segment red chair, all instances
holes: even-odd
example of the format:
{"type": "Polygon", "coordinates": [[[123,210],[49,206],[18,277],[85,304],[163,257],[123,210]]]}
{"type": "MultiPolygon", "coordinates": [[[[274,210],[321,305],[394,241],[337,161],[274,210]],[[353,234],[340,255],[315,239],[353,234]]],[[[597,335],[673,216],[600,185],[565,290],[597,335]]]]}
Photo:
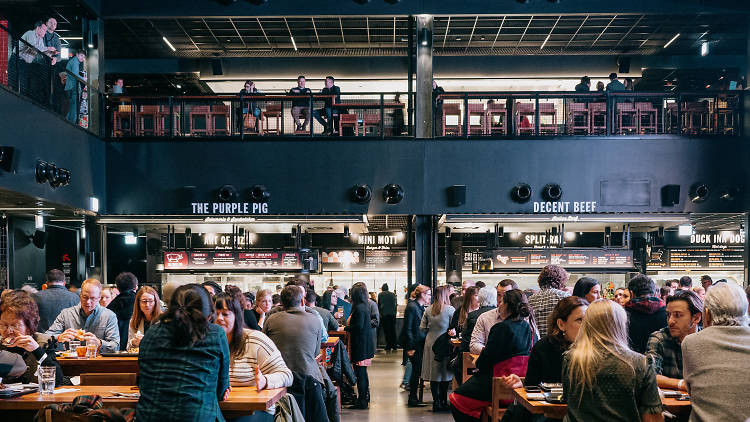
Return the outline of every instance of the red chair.
{"type": "Polygon", "coordinates": [[[145,105],[140,107],[140,109],[136,114],[136,130],[137,136],[151,135],[158,136],[162,135],[159,120],[160,106],[156,105],[145,105]]]}
{"type": "Polygon", "coordinates": [[[657,133],[658,129],[657,122],[657,110],[651,102],[636,102],[635,106],[637,113],[637,118],[638,132],[642,134],[649,133],[657,133]]]}
{"type": "Polygon", "coordinates": [[[606,131],[606,118],[607,120],[606,103],[604,102],[593,102],[588,104],[588,109],[590,114],[591,130],[591,134],[604,134],[606,131]]]}
{"type": "Polygon", "coordinates": [[[341,114],[339,118],[339,134],[343,137],[343,128],[347,127],[351,127],[355,136],[358,136],[358,120],[356,114],[341,114]]]}
{"type": "Polygon", "coordinates": [[[587,103],[577,102],[574,101],[569,104],[568,111],[568,134],[580,134],[589,135],[591,132],[591,124],[590,120],[591,116],[590,110],[586,107],[587,103]]]}
{"type": "Polygon", "coordinates": [[[557,134],[557,130],[556,109],[555,104],[550,102],[539,102],[539,128],[540,134],[544,133],[557,134]]]}
{"type": "Polygon", "coordinates": [[[228,135],[230,134],[230,107],[222,104],[220,105],[213,105],[211,108],[210,118],[211,122],[211,135],[215,135],[219,134],[228,135]]]}
{"type": "Polygon", "coordinates": [[[469,125],[468,129],[470,135],[475,134],[484,135],[488,133],[488,128],[487,113],[485,110],[483,103],[468,103],[468,109],[469,125]],[[479,123],[477,124],[472,122],[472,117],[478,118],[479,123]]]}
{"type": "Polygon", "coordinates": [[[462,135],[461,111],[459,104],[443,104],[442,129],[442,136],[445,136],[449,134],[456,136],[462,135]],[[455,125],[446,123],[449,116],[455,116],[457,121],[455,125]]]}
{"type": "Polygon", "coordinates": [[[210,113],[211,113],[210,106],[207,105],[203,106],[193,106],[189,114],[190,118],[190,134],[194,136],[199,135],[211,135],[212,133],[210,113]]]}
{"type": "Polygon", "coordinates": [[[373,132],[378,135],[380,135],[379,131],[380,127],[380,114],[365,113],[363,116],[363,120],[362,127],[363,128],[362,135],[365,136],[367,135],[367,128],[369,127],[373,128],[373,132]]]}
{"type": "Polygon", "coordinates": [[[281,134],[281,104],[268,104],[265,111],[262,112],[261,119],[265,122],[264,127],[265,128],[261,131],[265,134],[281,134]],[[271,120],[272,118],[275,124],[273,128],[270,127],[271,120]]]}

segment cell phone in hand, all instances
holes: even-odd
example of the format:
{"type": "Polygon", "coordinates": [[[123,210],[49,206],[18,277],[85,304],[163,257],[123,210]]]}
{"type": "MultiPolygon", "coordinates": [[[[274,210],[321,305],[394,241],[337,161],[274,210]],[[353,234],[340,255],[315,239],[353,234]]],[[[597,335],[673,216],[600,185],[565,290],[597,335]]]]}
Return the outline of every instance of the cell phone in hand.
{"type": "Polygon", "coordinates": [[[540,387],[536,386],[525,386],[524,388],[527,393],[539,393],[542,391],[540,387]]]}

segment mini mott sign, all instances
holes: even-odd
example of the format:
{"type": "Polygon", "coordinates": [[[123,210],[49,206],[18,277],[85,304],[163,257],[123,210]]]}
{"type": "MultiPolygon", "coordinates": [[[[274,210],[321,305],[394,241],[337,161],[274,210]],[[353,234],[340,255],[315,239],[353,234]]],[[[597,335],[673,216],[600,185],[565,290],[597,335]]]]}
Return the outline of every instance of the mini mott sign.
{"type": "Polygon", "coordinates": [[[597,206],[597,201],[569,201],[567,202],[533,202],[533,213],[592,213],[596,212],[597,206]]]}
{"type": "Polygon", "coordinates": [[[236,214],[268,214],[268,203],[252,202],[200,202],[198,203],[191,203],[192,214],[208,215],[215,214],[229,215],[236,214]]]}

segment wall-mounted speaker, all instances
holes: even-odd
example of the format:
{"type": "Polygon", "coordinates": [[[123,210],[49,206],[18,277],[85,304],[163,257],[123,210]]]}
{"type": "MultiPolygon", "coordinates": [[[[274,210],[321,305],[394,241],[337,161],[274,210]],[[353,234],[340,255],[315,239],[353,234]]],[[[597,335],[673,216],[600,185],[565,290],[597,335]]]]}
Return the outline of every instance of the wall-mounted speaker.
{"type": "Polygon", "coordinates": [[[212,72],[214,76],[223,75],[223,73],[222,64],[220,59],[211,59],[212,71],[212,72]]]}
{"type": "Polygon", "coordinates": [[[449,188],[449,206],[458,206],[462,205],[466,203],[466,189],[467,191],[466,185],[454,185],[449,188]]]}
{"type": "Polygon", "coordinates": [[[520,183],[512,188],[511,193],[511,197],[514,202],[521,203],[525,203],[529,201],[532,195],[532,190],[531,186],[525,183],[520,183]]]}
{"type": "Polygon", "coordinates": [[[630,57],[618,57],[617,59],[618,73],[629,73],[630,69],[630,64],[631,60],[630,57]]]}
{"type": "Polygon", "coordinates": [[[700,183],[696,183],[690,186],[689,195],[691,201],[695,203],[699,203],[704,202],[709,198],[710,194],[710,190],[706,184],[700,183]]]}
{"type": "Polygon", "coordinates": [[[220,187],[217,192],[217,196],[220,201],[227,202],[233,201],[237,197],[237,192],[236,188],[232,185],[227,184],[220,187]]]}
{"type": "Polygon", "coordinates": [[[673,206],[680,203],[680,185],[664,185],[661,189],[661,199],[662,207],[666,207],[673,206]]]}
{"type": "Polygon", "coordinates": [[[400,185],[396,184],[389,184],[384,187],[383,192],[383,197],[384,201],[388,204],[398,204],[403,199],[404,195],[404,190],[400,185]]]}
{"type": "Polygon", "coordinates": [[[250,195],[251,202],[267,202],[270,198],[270,194],[267,188],[263,185],[253,185],[250,190],[250,195]]]}
{"type": "Polygon", "coordinates": [[[543,198],[547,201],[553,202],[557,201],[561,199],[563,193],[559,184],[551,183],[544,186],[542,193],[543,198]]]}
{"type": "Polygon", "coordinates": [[[367,204],[371,199],[372,194],[372,190],[369,185],[365,184],[358,184],[353,187],[351,192],[353,201],[360,204],[367,204]]]}

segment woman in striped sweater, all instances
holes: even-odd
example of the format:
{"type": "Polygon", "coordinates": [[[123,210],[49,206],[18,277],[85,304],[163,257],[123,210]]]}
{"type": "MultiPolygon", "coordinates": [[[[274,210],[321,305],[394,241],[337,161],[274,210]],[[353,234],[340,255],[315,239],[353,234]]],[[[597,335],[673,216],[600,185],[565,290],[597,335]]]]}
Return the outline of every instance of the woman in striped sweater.
{"type": "MultiPolygon", "coordinates": [[[[242,308],[238,301],[227,294],[221,293],[214,296],[214,301],[216,309],[216,323],[224,329],[228,340],[231,357],[231,362],[229,371],[231,387],[257,385],[258,389],[288,387],[292,385],[293,379],[292,372],[286,365],[278,349],[270,339],[260,331],[252,330],[245,327],[242,308]]],[[[275,407],[271,407],[264,412],[256,412],[250,416],[233,419],[232,422],[258,422],[273,421],[275,407]]]]}

